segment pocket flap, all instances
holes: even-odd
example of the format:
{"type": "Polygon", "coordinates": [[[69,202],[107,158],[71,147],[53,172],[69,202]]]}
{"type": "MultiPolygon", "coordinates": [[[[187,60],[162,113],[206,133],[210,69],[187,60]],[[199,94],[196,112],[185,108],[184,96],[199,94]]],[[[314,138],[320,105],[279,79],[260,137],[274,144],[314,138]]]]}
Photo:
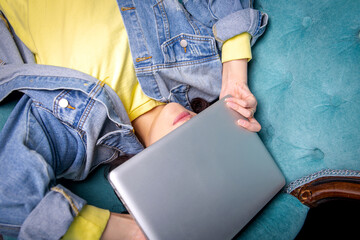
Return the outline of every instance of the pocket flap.
{"type": "Polygon", "coordinates": [[[187,61],[191,61],[201,59],[205,57],[213,56],[217,54],[215,40],[213,37],[184,34],[181,34],[163,43],[161,47],[164,57],[166,63],[170,63],[187,61]]]}

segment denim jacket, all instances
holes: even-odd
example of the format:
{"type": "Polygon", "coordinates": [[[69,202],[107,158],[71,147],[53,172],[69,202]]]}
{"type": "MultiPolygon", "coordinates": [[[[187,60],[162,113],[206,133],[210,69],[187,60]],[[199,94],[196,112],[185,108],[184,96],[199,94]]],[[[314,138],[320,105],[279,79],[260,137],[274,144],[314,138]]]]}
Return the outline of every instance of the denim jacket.
{"type": "MultiPolygon", "coordinates": [[[[56,179],[63,178],[82,180],[99,164],[105,163],[125,154],[130,155],[138,153],[143,147],[135,135],[129,119],[120,100],[113,90],[102,82],[86,74],[70,69],[35,64],[33,55],[15,35],[10,33],[6,25],[0,20],[0,100],[5,99],[12,91],[19,91],[24,94],[14,109],[0,134],[0,193],[0,233],[25,239],[60,239],[86,202],[62,186],[56,184],[56,179]]],[[[137,76],[143,90],[149,97],[164,102],[175,101],[190,109],[190,101],[197,96],[212,101],[218,97],[221,85],[221,71],[220,50],[223,42],[232,37],[243,32],[249,32],[252,36],[252,45],[264,31],[267,21],[267,15],[251,8],[250,1],[214,1],[198,1],[184,0],[180,3],[176,0],[117,0],[129,38],[130,47],[137,76]]]]}
{"type": "Polygon", "coordinates": [[[210,102],[214,100],[219,94],[221,86],[221,71],[222,67],[219,55],[222,43],[234,36],[244,32],[249,32],[252,36],[251,44],[254,44],[258,37],[263,34],[267,21],[267,15],[251,8],[251,1],[238,0],[228,1],[200,1],[184,0],[182,5],[176,0],[159,1],[127,0],[117,0],[129,38],[130,46],[137,77],[145,94],[154,99],[164,102],[173,101],[177,102],[190,109],[190,101],[195,97],[200,97],[210,102]]]}

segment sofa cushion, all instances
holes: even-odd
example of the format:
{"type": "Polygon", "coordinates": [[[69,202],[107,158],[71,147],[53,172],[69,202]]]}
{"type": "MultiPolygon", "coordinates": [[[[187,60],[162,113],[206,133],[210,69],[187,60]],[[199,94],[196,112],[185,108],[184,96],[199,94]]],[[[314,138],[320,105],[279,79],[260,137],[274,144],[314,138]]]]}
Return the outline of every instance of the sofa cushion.
{"type": "MultiPolygon", "coordinates": [[[[258,41],[253,50],[253,58],[249,67],[249,78],[250,86],[259,101],[256,117],[263,126],[260,136],[282,170],[288,183],[302,177],[327,168],[360,170],[360,18],[356,17],[360,11],[360,4],[356,1],[332,1],[328,0],[312,1],[285,1],[257,0],[254,7],[269,14],[269,21],[267,32],[258,41]]],[[[239,238],[244,239],[290,239],[295,238],[305,219],[308,209],[290,194],[280,193],[274,199],[242,232],[239,238]]],[[[125,211],[124,207],[118,200],[104,176],[105,167],[102,167],[93,173],[86,182],[65,182],[68,187],[91,204],[119,212],[125,211]]],[[[1,117],[9,111],[8,106],[0,105],[1,117]]]]}
{"type": "Polygon", "coordinates": [[[263,128],[260,135],[282,170],[288,182],[313,173],[325,168],[336,169],[347,169],[360,170],[360,34],[360,20],[358,16],[360,11],[360,5],[358,1],[348,1],[344,2],[324,0],[314,2],[310,0],[289,2],[284,0],[275,1],[267,0],[258,0],[255,7],[269,14],[269,23],[267,31],[252,51],[254,56],[250,66],[249,79],[251,87],[259,102],[257,117],[263,128]]]}
{"type": "MultiPolygon", "coordinates": [[[[269,22],[266,34],[259,40],[253,50],[253,58],[249,67],[249,79],[250,87],[259,101],[256,117],[262,125],[260,136],[282,170],[288,183],[324,169],[339,169],[360,170],[360,31],[360,18],[356,17],[360,11],[360,4],[356,1],[343,2],[326,0],[315,1],[285,1],[257,0],[254,7],[269,14],[269,22]]],[[[294,198],[281,193],[254,219],[238,238],[243,239],[291,239],[295,238],[305,219],[308,209],[294,198]]]]}

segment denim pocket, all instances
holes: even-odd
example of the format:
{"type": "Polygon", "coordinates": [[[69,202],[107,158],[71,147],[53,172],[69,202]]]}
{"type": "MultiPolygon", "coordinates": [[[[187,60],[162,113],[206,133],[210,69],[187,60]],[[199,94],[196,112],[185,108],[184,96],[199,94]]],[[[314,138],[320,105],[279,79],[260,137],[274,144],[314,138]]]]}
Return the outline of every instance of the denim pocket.
{"type": "Polygon", "coordinates": [[[166,41],[161,45],[161,49],[163,54],[165,63],[171,63],[189,61],[200,60],[209,57],[217,55],[216,43],[213,37],[206,36],[202,36],[187,34],[180,34],[166,41]]]}
{"type": "Polygon", "coordinates": [[[189,86],[185,84],[182,84],[175,87],[170,90],[170,101],[179,103],[188,109],[191,109],[188,97],[189,86]]]}

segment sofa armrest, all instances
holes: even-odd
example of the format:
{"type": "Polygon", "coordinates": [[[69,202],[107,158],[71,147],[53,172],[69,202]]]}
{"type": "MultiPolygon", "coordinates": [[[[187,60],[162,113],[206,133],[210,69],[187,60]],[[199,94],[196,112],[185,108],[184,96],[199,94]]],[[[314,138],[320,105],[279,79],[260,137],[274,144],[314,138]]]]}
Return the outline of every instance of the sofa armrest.
{"type": "Polygon", "coordinates": [[[337,199],[351,199],[360,200],[360,177],[352,176],[332,176],[328,177],[323,177],[316,179],[297,188],[293,190],[290,194],[301,200],[299,201],[311,208],[317,206],[321,203],[327,201],[337,199]]]}

